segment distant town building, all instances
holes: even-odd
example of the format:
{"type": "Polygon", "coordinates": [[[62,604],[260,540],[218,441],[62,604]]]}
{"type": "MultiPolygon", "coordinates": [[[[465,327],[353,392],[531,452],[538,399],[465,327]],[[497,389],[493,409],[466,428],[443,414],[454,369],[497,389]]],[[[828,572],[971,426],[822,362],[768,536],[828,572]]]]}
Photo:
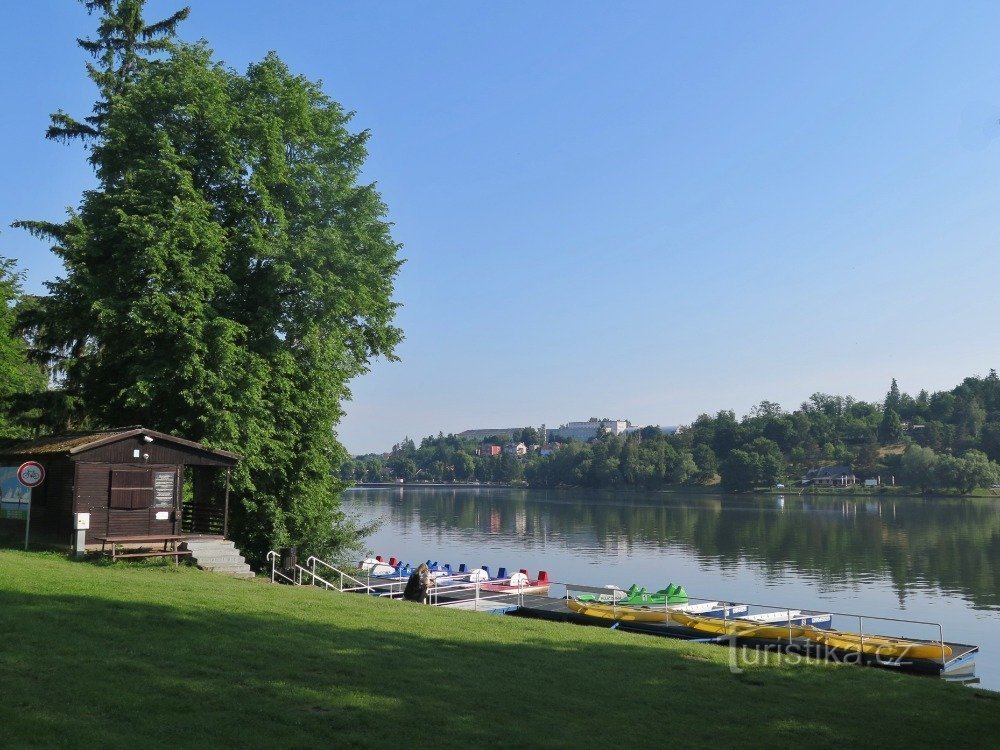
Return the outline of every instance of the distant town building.
{"type": "Polygon", "coordinates": [[[628,420],[606,420],[579,422],[568,422],[555,429],[548,430],[546,441],[554,436],[583,441],[592,439],[598,436],[602,429],[615,436],[623,434],[629,426],[628,420]]]}
{"type": "Polygon", "coordinates": [[[516,444],[512,442],[507,444],[504,448],[504,452],[512,455],[523,456],[527,454],[527,448],[524,443],[520,442],[516,444]]]}
{"type": "Polygon", "coordinates": [[[857,480],[849,467],[845,466],[829,466],[810,470],[802,480],[803,485],[841,487],[852,486],[856,484],[857,480]]]}
{"type": "Polygon", "coordinates": [[[480,447],[479,451],[479,455],[489,457],[500,455],[502,450],[500,445],[487,444],[480,447]]]}

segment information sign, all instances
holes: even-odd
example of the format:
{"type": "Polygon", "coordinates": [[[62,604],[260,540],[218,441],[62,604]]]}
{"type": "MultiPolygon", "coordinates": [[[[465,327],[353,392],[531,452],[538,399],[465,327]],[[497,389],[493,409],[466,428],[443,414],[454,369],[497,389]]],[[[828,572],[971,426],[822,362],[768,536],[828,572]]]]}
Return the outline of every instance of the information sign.
{"type": "Polygon", "coordinates": [[[27,551],[30,529],[30,519],[32,486],[39,484],[44,480],[44,469],[35,462],[29,462],[18,467],[0,467],[0,518],[25,520],[26,524],[25,529],[25,548],[27,551]],[[37,480],[35,485],[26,484],[25,479],[29,481],[37,480]],[[39,472],[31,468],[34,466],[38,467],[39,472]],[[27,467],[27,477],[24,471],[27,467]]]}
{"type": "Polygon", "coordinates": [[[154,507],[159,508],[173,508],[175,495],[175,476],[174,472],[161,472],[159,471],[154,473],[154,507]]]}

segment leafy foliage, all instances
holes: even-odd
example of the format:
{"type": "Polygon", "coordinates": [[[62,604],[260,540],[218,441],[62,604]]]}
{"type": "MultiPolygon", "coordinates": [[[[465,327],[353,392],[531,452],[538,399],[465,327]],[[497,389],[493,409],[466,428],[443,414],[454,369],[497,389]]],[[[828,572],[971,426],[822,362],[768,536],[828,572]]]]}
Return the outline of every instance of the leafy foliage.
{"type": "Polygon", "coordinates": [[[366,372],[371,357],[391,357],[402,333],[394,326],[393,280],[400,266],[381,199],[372,185],[359,183],[368,134],[349,131],[350,116],[316,84],[292,73],[273,52],[241,75],[218,64],[205,44],[186,45],[170,39],[185,10],[153,25],[142,21],[140,0],[88,3],[103,14],[97,40],[80,42],[99,61],[88,69],[102,96],[84,126],[57,112],[48,136],[86,138],[99,183],[63,223],[21,222],[28,230],[52,240],[67,269],[35,311],[35,343],[64,374],[64,387],[80,393],[85,411],[97,425],[142,424],[244,454],[235,476],[234,535],[254,557],[278,545],[296,544],[308,553],[327,554],[353,541],[355,530],[338,509],[341,484],[332,471],[346,457],[334,434],[350,379],[366,372]]]}
{"type": "Polygon", "coordinates": [[[14,269],[14,261],[0,257],[0,438],[14,438],[26,434],[28,427],[27,421],[31,414],[24,406],[26,398],[44,388],[44,375],[42,369],[29,362],[26,342],[18,331],[15,306],[21,298],[21,275],[14,269]]]}

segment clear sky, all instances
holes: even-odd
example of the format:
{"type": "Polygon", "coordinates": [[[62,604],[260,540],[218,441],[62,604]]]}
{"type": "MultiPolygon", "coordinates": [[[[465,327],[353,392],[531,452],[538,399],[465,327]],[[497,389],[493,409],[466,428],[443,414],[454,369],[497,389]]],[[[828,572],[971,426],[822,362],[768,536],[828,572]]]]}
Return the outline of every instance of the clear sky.
{"type": "MultiPolygon", "coordinates": [[[[398,363],[379,362],[356,382],[338,435],[352,453],[387,450],[399,439],[480,427],[550,424],[599,416],[665,425],[689,423],[700,413],[732,408],[740,415],[764,398],[791,409],[817,391],[881,401],[893,376],[905,392],[945,389],[997,365],[1000,198],[1000,3],[934,3],[426,2],[191,0],[192,14],[179,35],[208,40],[219,58],[238,70],[272,50],[356,114],[353,125],[373,131],[365,178],[378,183],[406,259],[396,287],[405,338],[398,363]]],[[[5,5],[0,44],[4,64],[0,209],[0,255],[17,258],[34,293],[62,270],[45,246],[7,225],[18,218],[59,219],[93,180],[81,149],[43,140],[49,113],[59,108],[85,116],[94,98],[74,37],[93,34],[94,20],[70,0],[34,0],[5,5]]],[[[146,18],[162,18],[182,3],[150,1],[146,18]]]]}

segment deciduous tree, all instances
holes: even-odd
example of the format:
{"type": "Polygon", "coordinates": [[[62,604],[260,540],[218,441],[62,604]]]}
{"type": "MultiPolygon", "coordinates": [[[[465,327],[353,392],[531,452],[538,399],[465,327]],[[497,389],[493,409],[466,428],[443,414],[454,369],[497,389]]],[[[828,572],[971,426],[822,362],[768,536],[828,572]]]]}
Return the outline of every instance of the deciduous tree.
{"type": "Polygon", "coordinates": [[[177,44],[170,37],[184,10],[155,25],[143,22],[141,0],[104,0],[87,6],[102,13],[98,39],[81,43],[98,61],[88,68],[102,96],[83,124],[59,112],[48,136],[87,138],[98,182],[64,223],[24,222],[25,227],[56,242],[55,251],[66,263],[66,276],[53,284],[45,307],[53,348],[73,351],[66,382],[79,388],[95,421],[104,425],[140,423],[244,454],[235,478],[233,530],[250,553],[259,558],[269,547],[293,543],[314,554],[330,554],[353,540],[355,531],[338,510],[339,481],[333,473],[346,457],[334,434],[349,380],[366,371],[371,357],[392,355],[401,334],[393,325],[392,283],[400,265],[385,217],[386,209],[373,186],[359,182],[368,134],[349,130],[350,116],[315,84],[292,73],[274,53],[241,75],[215,62],[207,46],[177,44]],[[58,318],[70,314],[75,327],[59,329],[58,318]]]}
{"type": "Polygon", "coordinates": [[[25,395],[41,390],[44,386],[44,378],[42,370],[28,361],[26,342],[17,330],[15,305],[21,298],[21,274],[16,271],[14,261],[0,257],[0,438],[20,437],[27,429],[27,420],[24,411],[25,395]]]}

